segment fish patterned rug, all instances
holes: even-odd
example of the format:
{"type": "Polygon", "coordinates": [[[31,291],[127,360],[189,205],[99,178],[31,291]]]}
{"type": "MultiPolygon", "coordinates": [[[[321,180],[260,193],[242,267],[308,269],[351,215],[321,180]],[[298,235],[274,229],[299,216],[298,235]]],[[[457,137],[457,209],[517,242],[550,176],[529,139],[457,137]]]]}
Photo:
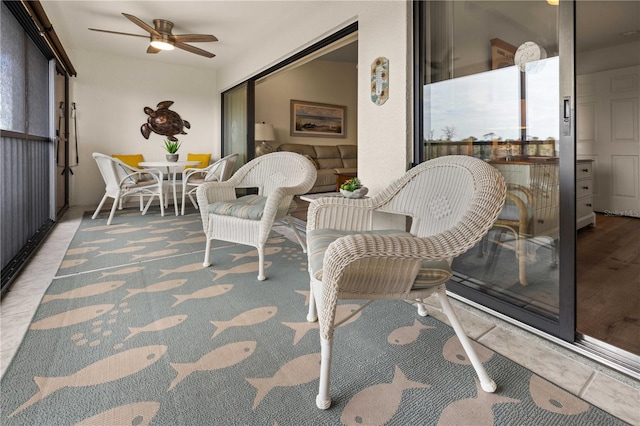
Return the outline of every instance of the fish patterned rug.
{"type": "MultiPolygon", "coordinates": [[[[117,214],[112,226],[105,226],[106,217],[93,220],[86,214],[55,277],[39,305],[27,334],[1,381],[1,425],[359,425],[481,425],[504,424],[533,425],[616,425],[625,423],[562,390],[502,356],[475,343],[480,358],[499,387],[494,395],[483,392],[451,328],[430,317],[419,317],[410,305],[396,301],[378,301],[335,330],[331,407],[327,411],[315,408],[319,372],[320,348],[318,324],[305,321],[309,294],[306,258],[298,245],[274,232],[267,246],[266,281],[257,281],[257,252],[251,247],[215,241],[210,268],[202,268],[204,244],[199,215],[193,211],[187,216],[161,218],[158,214],[117,214]]],[[[341,317],[356,308],[360,303],[351,301],[339,305],[341,317]]]]}

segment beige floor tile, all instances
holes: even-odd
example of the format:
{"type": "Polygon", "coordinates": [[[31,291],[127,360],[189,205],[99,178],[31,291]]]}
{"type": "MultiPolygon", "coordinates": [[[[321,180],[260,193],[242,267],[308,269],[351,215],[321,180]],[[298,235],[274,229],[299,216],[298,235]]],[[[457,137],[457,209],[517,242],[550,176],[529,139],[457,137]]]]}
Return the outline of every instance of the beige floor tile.
{"type": "Polygon", "coordinates": [[[587,401],[621,419],[634,425],[640,425],[640,390],[631,387],[600,373],[597,373],[583,393],[582,397],[587,401]]]}
{"type": "MultiPolygon", "coordinates": [[[[481,336],[488,332],[496,326],[495,322],[483,318],[465,309],[461,309],[460,302],[450,299],[451,306],[452,305],[467,335],[472,339],[476,340],[481,336]]],[[[425,300],[428,308],[429,315],[446,324],[450,325],[448,318],[443,312],[439,301],[434,294],[425,300]]]]}
{"type": "Polygon", "coordinates": [[[503,355],[573,394],[578,395],[593,373],[593,370],[583,366],[564,356],[538,344],[535,340],[513,333],[500,327],[496,327],[477,341],[503,355]]]}

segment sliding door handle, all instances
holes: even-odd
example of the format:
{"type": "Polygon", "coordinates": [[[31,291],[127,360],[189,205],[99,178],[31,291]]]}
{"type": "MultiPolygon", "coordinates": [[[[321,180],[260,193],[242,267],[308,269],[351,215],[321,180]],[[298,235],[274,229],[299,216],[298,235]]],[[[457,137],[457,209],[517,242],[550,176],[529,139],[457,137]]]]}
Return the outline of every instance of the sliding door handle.
{"type": "Polygon", "coordinates": [[[571,96],[563,97],[562,112],[561,130],[563,136],[571,136],[572,132],[572,117],[571,100],[571,96]]]}

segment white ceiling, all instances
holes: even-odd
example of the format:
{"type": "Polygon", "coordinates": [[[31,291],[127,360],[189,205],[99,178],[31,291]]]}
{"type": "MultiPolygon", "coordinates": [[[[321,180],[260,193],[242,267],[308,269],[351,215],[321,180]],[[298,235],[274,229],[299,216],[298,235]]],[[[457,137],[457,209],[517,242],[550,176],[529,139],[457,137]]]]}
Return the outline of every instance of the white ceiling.
{"type": "MultiPolygon", "coordinates": [[[[178,63],[185,66],[216,69],[232,63],[253,47],[257,41],[264,41],[287,25],[287,20],[294,16],[303,16],[309,3],[304,1],[151,1],[74,1],[40,0],[66,51],[85,50],[120,56],[158,61],[158,63],[178,63]],[[208,43],[190,43],[194,46],[215,53],[215,58],[207,58],[178,49],[147,55],[148,40],[143,38],[97,32],[88,30],[92,28],[143,35],[149,34],[123,16],[122,12],[134,15],[153,27],[153,19],[165,19],[174,23],[173,34],[214,34],[220,41],[208,43]]],[[[301,46],[309,40],[301,40],[301,46]]],[[[70,58],[73,63],[73,57],[71,53],[70,58]]]]}
{"type": "MultiPolygon", "coordinates": [[[[307,14],[311,1],[238,0],[232,1],[203,0],[197,1],[80,1],[40,0],[66,50],[85,50],[134,58],[142,58],[163,63],[179,63],[186,66],[216,69],[232,63],[255,47],[256,41],[263,42],[281,31],[294,19],[299,19],[307,14]],[[94,28],[145,35],[143,30],[123,16],[122,12],[133,15],[152,25],[153,19],[160,18],[174,22],[174,34],[195,33],[214,34],[220,41],[211,43],[192,43],[197,47],[213,52],[216,56],[210,59],[178,49],[153,55],[145,53],[149,42],[143,38],[95,32],[87,29],[94,28]]],[[[640,30],[640,1],[634,0],[617,1],[579,1],[577,9],[577,28],[578,50],[586,51],[611,45],[640,40],[640,32],[623,38],[620,33],[640,30]]],[[[479,2],[474,6],[523,24],[522,29],[529,22],[543,22],[530,15],[526,20],[513,15],[526,10],[527,2],[508,2],[479,2]]],[[[332,60],[355,60],[357,51],[353,44],[348,52],[342,51],[340,56],[332,60]]],[[[300,45],[304,45],[309,40],[300,40],[300,45]]]]}

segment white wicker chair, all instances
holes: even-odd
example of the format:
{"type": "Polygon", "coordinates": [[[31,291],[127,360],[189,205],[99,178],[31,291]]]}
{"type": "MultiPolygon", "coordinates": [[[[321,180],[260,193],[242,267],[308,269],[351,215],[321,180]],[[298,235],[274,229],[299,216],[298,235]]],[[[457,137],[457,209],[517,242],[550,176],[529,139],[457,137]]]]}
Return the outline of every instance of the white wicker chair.
{"type": "Polygon", "coordinates": [[[105,193],[93,215],[92,220],[97,217],[107,198],[115,198],[107,221],[107,225],[111,224],[115,211],[118,207],[122,208],[122,200],[126,197],[137,194],[140,198],[140,209],[144,216],[156,195],[160,200],[161,215],[164,216],[163,185],[163,175],[161,171],[157,169],[136,169],[117,159],[101,153],[93,153],[92,155],[96,162],[106,185],[105,193]],[[143,206],[143,196],[149,196],[148,202],[143,206]]]}
{"type": "Polygon", "coordinates": [[[182,201],[181,214],[185,215],[185,204],[187,195],[197,210],[198,206],[193,196],[198,187],[204,182],[217,181],[225,181],[232,175],[238,154],[231,154],[203,168],[187,168],[183,171],[182,188],[182,201]]]}
{"type": "Polygon", "coordinates": [[[441,305],[479,377],[483,391],[494,392],[497,385],[486,373],[447,298],[445,284],[451,276],[450,266],[452,259],[473,247],[491,228],[503,205],[505,197],[505,183],[500,173],[482,160],[465,156],[447,156],[428,161],[415,167],[383,191],[370,199],[322,198],[313,201],[309,207],[307,221],[307,247],[311,288],[308,322],[319,319],[322,355],[319,390],[316,400],[317,408],[326,409],[331,403],[329,389],[332,346],[336,307],[339,299],[357,299],[370,300],[361,309],[368,305],[373,299],[399,299],[417,302],[419,315],[427,315],[423,299],[436,292],[441,305]],[[396,230],[372,230],[374,212],[399,214],[411,219],[410,231],[396,230]]]}
{"type": "Polygon", "coordinates": [[[211,242],[215,239],[249,245],[256,247],[259,255],[259,267],[258,280],[264,280],[264,247],[274,222],[286,221],[293,230],[304,251],[306,246],[295,227],[289,214],[294,196],[303,194],[313,187],[317,174],[315,167],[309,160],[300,154],[289,152],[275,152],[257,157],[241,167],[231,178],[222,182],[206,182],[199,186],[196,193],[205,233],[207,238],[204,263],[205,268],[210,265],[211,242]],[[257,195],[248,195],[237,198],[236,189],[251,188],[257,189],[257,195]]]}

